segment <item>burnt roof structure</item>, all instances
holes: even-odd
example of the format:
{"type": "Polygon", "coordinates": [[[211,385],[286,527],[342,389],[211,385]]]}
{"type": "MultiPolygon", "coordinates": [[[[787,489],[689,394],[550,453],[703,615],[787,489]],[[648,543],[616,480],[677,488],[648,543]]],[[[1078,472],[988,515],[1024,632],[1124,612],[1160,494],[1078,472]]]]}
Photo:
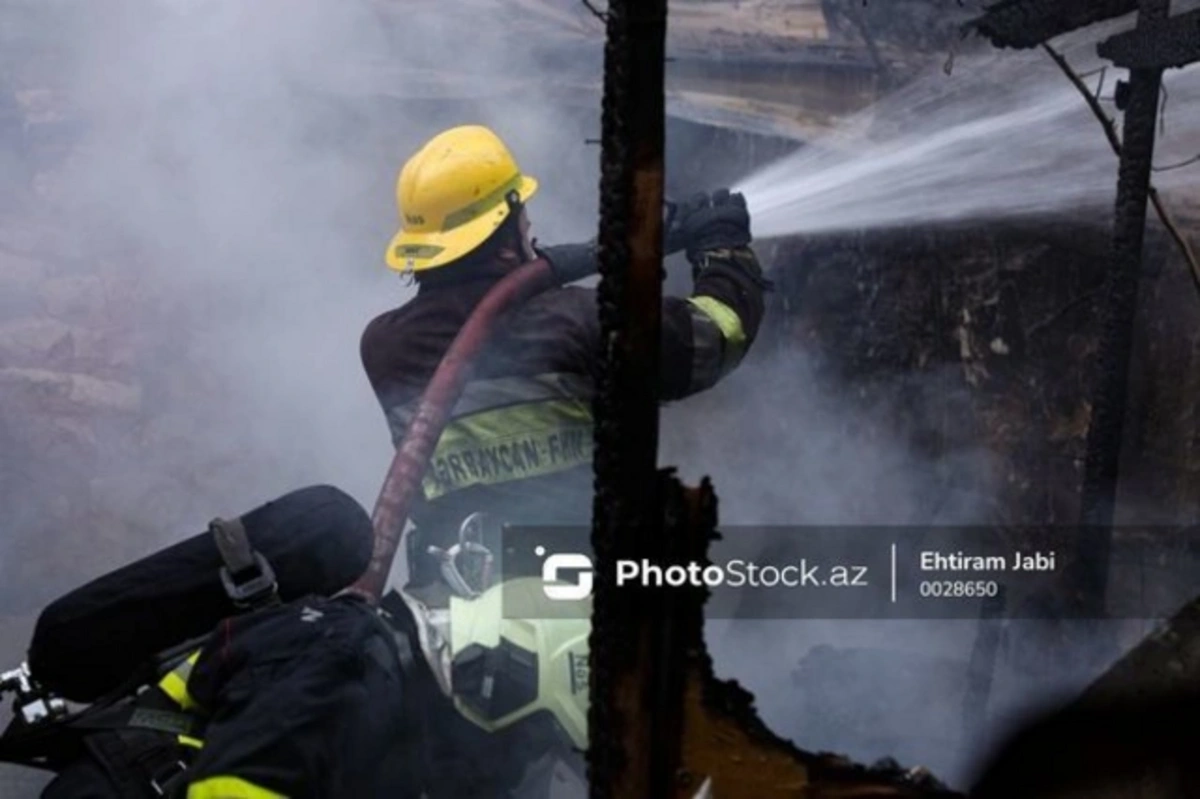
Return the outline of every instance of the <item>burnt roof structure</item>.
{"type": "Polygon", "coordinates": [[[984,15],[968,24],[968,29],[973,29],[986,38],[996,47],[1022,49],[1035,47],[1061,34],[1136,11],[1138,7],[1138,0],[1002,0],[986,9],[984,15]]]}
{"type": "Polygon", "coordinates": [[[1161,20],[1150,20],[1136,29],[1114,36],[1098,45],[1098,54],[1119,66],[1134,69],[1163,68],[1181,68],[1200,60],[1200,9],[1161,20]]]}

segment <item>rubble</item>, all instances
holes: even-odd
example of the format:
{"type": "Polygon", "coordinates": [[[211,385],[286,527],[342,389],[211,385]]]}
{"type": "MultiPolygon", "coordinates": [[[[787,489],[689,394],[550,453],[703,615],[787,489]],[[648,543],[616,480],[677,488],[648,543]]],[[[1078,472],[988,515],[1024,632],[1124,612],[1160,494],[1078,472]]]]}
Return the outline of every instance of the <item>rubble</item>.
{"type": "Polygon", "coordinates": [[[73,340],[77,332],[71,326],[50,318],[25,318],[12,322],[0,323],[0,364],[11,365],[32,365],[61,359],[63,354],[74,350],[73,340]]]}
{"type": "Polygon", "coordinates": [[[112,411],[132,414],[141,408],[142,395],[139,386],[95,378],[84,374],[55,372],[49,370],[11,367],[0,369],[0,385],[16,405],[25,400],[33,403],[43,412],[57,408],[79,412],[112,411]]]}

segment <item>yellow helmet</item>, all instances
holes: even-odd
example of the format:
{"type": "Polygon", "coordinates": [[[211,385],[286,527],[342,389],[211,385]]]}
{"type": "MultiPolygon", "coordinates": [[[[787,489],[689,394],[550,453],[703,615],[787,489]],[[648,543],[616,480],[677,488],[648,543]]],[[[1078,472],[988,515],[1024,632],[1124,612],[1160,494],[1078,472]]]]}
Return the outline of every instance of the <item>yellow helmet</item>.
{"type": "Polygon", "coordinates": [[[514,158],[502,140],[488,128],[472,125],[456,127],[443,132],[428,142],[405,164],[398,177],[395,191],[402,227],[392,240],[386,255],[387,266],[398,271],[421,271],[443,266],[467,254],[486,241],[511,213],[510,197],[524,204],[536,191],[539,183],[533,178],[522,174],[514,158]]]}

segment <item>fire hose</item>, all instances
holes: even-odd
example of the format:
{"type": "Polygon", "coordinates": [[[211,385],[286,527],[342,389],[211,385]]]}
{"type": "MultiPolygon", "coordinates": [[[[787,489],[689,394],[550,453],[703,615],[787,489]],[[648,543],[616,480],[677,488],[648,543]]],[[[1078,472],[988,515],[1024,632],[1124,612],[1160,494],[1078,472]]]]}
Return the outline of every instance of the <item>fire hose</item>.
{"type": "Polygon", "coordinates": [[[423,481],[436,445],[468,380],[475,360],[488,342],[497,323],[506,310],[558,284],[549,263],[542,258],[517,268],[494,285],[476,307],[448,349],[421,397],[415,414],[393,458],[373,511],[374,548],[367,570],[347,591],[360,595],[372,604],[377,604],[383,594],[408,517],[410,503],[423,481]]]}

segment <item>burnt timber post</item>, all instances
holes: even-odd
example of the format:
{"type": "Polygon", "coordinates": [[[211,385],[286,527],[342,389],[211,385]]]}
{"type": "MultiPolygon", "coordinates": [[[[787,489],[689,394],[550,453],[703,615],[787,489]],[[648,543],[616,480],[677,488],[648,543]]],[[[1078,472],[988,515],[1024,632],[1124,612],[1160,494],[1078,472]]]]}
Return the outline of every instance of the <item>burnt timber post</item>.
{"type": "Polygon", "coordinates": [[[682,686],[669,678],[683,652],[671,633],[670,596],[614,586],[618,558],[662,558],[664,481],[657,471],[659,358],[661,330],[665,120],[664,72],[667,0],[610,0],[606,16],[607,33],[602,111],[598,304],[605,351],[595,399],[595,494],[592,538],[595,572],[592,625],[588,763],[590,794],[594,799],[643,799],[670,795],[679,761],[682,732],[682,686]]]}
{"type": "MultiPolygon", "coordinates": [[[[1146,63],[1131,69],[1124,111],[1124,122],[1113,233],[1113,260],[1107,275],[1101,322],[1101,339],[1097,380],[1087,439],[1081,499],[1081,522],[1084,527],[1104,531],[1089,542],[1082,572],[1076,576],[1078,597],[1088,615],[1104,615],[1126,408],[1142,258],[1163,66],[1146,63]]],[[[1167,20],[1170,10],[1170,0],[1140,0],[1136,33],[1167,20]]],[[[1097,51],[1107,58],[1111,49],[1111,40],[1100,45],[1097,51]]]]}

